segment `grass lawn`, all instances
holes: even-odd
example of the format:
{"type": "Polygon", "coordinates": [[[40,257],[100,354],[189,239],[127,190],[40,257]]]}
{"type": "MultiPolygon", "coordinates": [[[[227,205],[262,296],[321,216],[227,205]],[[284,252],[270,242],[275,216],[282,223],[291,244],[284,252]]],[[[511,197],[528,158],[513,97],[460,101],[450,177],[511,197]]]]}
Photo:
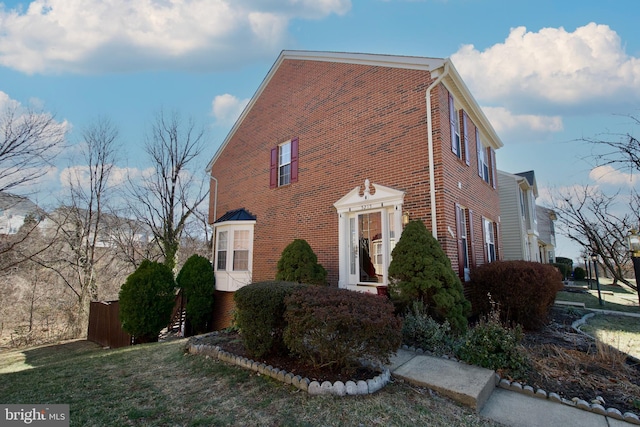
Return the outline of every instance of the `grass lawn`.
{"type": "Polygon", "coordinates": [[[251,425],[272,426],[354,425],[409,426],[421,425],[438,426],[496,426],[492,421],[483,420],[471,410],[422,389],[418,389],[401,382],[393,383],[373,395],[344,397],[326,396],[312,396],[276,381],[216,360],[183,352],[184,340],[147,344],[113,350],[105,350],[88,341],[75,341],[57,345],[28,349],[0,352],[0,403],[31,403],[70,404],[71,426],[102,426],[125,425],[150,426],[199,426],[251,425]]]}
{"type": "Polygon", "coordinates": [[[597,315],[588,319],[586,324],[582,325],[580,329],[588,334],[609,345],[625,353],[640,359],[640,318],[624,316],[602,315],[597,315]]]}
{"type": "MultiPolygon", "coordinates": [[[[601,284],[600,288],[603,305],[599,306],[598,294],[595,283],[592,290],[587,288],[587,293],[582,293],[561,291],[556,295],[556,300],[579,302],[584,303],[586,308],[600,309],[640,313],[640,308],[638,304],[638,296],[635,292],[619,286],[613,286],[605,284],[601,284]]],[[[582,284],[586,286],[586,282],[576,282],[576,284],[582,284]]]]}

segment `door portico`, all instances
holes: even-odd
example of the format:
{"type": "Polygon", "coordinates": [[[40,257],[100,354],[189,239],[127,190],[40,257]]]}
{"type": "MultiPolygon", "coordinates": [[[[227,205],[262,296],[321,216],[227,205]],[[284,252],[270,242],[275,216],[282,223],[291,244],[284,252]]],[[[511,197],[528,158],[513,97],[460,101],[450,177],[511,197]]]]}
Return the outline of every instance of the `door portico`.
{"type": "Polygon", "coordinates": [[[339,276],[338,287],[363,292],[376,293],[378,287],[388,287],[388,267],[391,260],[391,253],[402,231],[402,208],[404,197],[404,192],[372,183],[367,178],[363,187],[357,186],[334,204],[339,218],[339,276]]]}

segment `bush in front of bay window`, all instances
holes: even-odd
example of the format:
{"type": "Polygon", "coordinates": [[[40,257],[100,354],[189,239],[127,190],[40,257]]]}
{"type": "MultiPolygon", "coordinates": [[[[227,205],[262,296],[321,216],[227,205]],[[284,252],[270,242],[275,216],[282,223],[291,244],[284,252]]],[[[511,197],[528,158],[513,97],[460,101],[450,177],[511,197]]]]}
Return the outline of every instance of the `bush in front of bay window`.
{"type": "Polygon", "coordinates": [[[313,250],[307,241],[303,239],[296,239],[284,249],[277,264],[276,280],[290,281],[307,284],[322,285],[326,284],[327,271],[323,266],[318,263],[317,257],[313,250]]]}
{"type": "Polygon", "coordinates": [[[234,300],[236,307],[234,319],[244,345],[250,355],[257,358],[270,354],[284,354],[288,352],[282,338],[286,323],[284,319],[285,305],[284,298],[296,290],[308,286],[295,282],[271,281],[254,283],[243,287],[234,293],[234,300]]]}
{"type": "Polygon", "coordinates": [[[397,351],[401,344],[401,320],[394,315],[394,306],[386,297],[336,288],[311,286],[296,291],[286,298],[285,320],[287,324],[284,336],[284,342],[292,353],[304,361],[316,367],[330,366],[341,370],[345,375],[353,373],[363,360],[380,363],[389,363],[389,358],[397,351]]]}
{"type": "Polygon", "coordinates": [[[427,308],[429,315],[441,322],[448,321],[454,332],[464,332],[467,327],[467,316],[470,311],[471,305],[464,296],[461,281],[451,267],[451,262],[442,249],[439,243],[421,221],[411,221],[406,226],[398,242],[392,252],[392,259],[388,271],[390,279],[389,294],[401,313],[407,310],[414,301],[422,301],[427,308]]]}
{"type": "Polygon", "coordinates": [[[470,286],[478,290],[478,299],[474,302],[476,310],[483,314],[489,314],[492,308],[491,300],[498,304],[502,321],[520,324],[527,330],[537,330],[546,324],[550,308],[554,303],[557,292],[563,289],[562,275],[553,265],[527,261],[498,261],[480,266],[472,270],[470,286]]]}

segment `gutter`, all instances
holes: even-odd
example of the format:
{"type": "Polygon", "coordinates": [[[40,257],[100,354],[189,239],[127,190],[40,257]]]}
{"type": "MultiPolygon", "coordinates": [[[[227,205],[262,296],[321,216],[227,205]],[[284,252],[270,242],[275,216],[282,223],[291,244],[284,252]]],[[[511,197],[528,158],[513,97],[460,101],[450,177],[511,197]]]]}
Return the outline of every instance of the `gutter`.
{"type": "Polygon", "coordinates": [[[433,138],[433,123],[431,111],[431,92],[443,79],[449,72],[449,60],[446,60],[444,64],[444,70],[426,90],[426,105],[428,136],[429,175],[430,196],[431,214],[431,226],[433,238],[438,239],[436,210],[436,195],[435,180],[433,138]]]}

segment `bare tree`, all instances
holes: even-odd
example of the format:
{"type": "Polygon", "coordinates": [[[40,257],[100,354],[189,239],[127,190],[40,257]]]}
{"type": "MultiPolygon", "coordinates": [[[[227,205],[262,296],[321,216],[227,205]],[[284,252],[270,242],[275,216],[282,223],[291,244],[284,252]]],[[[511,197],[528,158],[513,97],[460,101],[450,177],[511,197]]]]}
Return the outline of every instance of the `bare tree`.
{"type": "Polygon", "coordinates": [[[4,110],[0,115],[0,191],[5,191],[28,184],[32,184],[47,173],[52,161],[59,153],[64,142],[67,129],[66,123],[61,123],[55,120],[54,116],[48,113],[29,109],[24,110],[16,104],[5,106],[4,110]]]}
{"type": "MultiPolygon", "coordinates": [[[[582,246],[587,253],[599,255],[602,265],[611,275],[615,284],[618,280],[636,290],[634,285],[624,278],[625,267],[629,260],[629,256],[625,244],[625,238],[629,229],[638,218],[631,213],[622,211],[616,204],[619,195],[608,196],[596,189],[588,187],[573,187],[572,189],[561,192],[556,192],[553,196],[553,208],[558,214],[559,222],[564,234],[570,239],[582,246]]],[[[631,207],[631,212],[638,212],[638,204],[635,208],[631,207]]]]}
{"type": "Polygon", "coordinates": [[[117,129],[108,119],[99,119],[83,131],[83,143],[82,147],[83,165],[68,168],[69,204],[54,211],[49,217],[59,238],[54,246],[54,250],[48,250],[46,256],[39,257],[39,264],[54,270],[76,297],[75,319],[72,323],[74,327],[74,336],[80,336],[85,330],[88,317],[89,301],[98,299],[98,286],[96,267],[100,259],[111,256],[111,252],[102,248],[109,239],[110,231],[105,225],[104,220],[107,198],[112,189],[109,182],[117,156],[117,129]]]}
{"type": "Polygon", "coordinates": [[[203,183],[198,181],[193,171],[200,171],[199,158],[204,148],[204,131],[196,126],[192,119],[184,123],[177,112],[167,115],[161,110],[152,124],[150,134],[146,137],[145,149],[153,165],[154,172],[151,176],[143,177],[141,183],[131,185],[133,200],[132,208],[138,220],[146,224],[152,232],[155,240],[164,258],[164,264],[175,270],[182,235],[188,222],[195,210],[207,196],[203,183]]]}
{"type": "MultiPolygon", "coordinates": [[[[585,138],[584,141],[591,143],[597,148],[605,150],[592,153],[592,156],[596,161],[598,165],[609,165],[617,169],[627,169],[633,171],[640,172],[640,141],[632,133],[611,133],[602,135],[603,138],[585,138]]],[[[640,119],[631,115],[628,118],[636,125],[640,125],[640,119]]]]}

